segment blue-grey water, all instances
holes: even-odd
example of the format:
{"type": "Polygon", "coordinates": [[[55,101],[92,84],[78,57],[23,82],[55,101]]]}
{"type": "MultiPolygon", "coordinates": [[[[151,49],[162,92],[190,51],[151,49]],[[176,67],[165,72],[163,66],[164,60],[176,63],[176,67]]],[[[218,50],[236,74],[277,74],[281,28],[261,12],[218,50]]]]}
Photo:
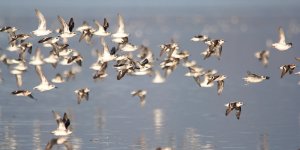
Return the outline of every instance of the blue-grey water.
{"type": "MultiPolygon", "coordinates": [[[[111,62],[108,67],[108,77],[100,81],[94,82],[92,78],[93,71],[88,68],[97,58],[91,55],[94,49],[102,49],[98,38],[92,37],[94,45],[90,46],[83,42],[78,43],[79,35],[69,40],[70,47],[79,51],[84,57],[82,69],[75,79],[62,84],[57,84],[58,88],[53,90],[41,93],[33,90],[33,96],[39,100],[34,101],[26,97],[17,97],[10,94],[13,90],[18,89],[14,76],[9,73],[9,69],[2,62],[0,66],[4,80],[0,85],[0,149],[20,149],[24,150],[37,149],[45,149],[47,142],[56,137],[49,133],[57,127],[51,111],[66,112],[70,115],[73,132],[67,140],[73,145],[73,149],[138,150],[152,150],[158,147],[170,147],[177,150],[229,150],[233,149],[244,150],[295,150],[300,148],[300,109],[299,76],[292,74],[280,79],[280,65],[292,63],[299,64],[294,58],[300,56],[300,29],[299,2],[291,0],[283,4],[279,1],[253,2],[228,1],[229,3],[215,1],[209,2],[197,2],[191,1],[187,4],[177,1],[169,5],[173,1],[155,2],[142,2],[132,0],[126,3],[116,1],[102,2],[91,1],[94,5],[83,2],[37,1],[30,0],[27,4],[17,1],[5,2],[0,5],[0,27],[7,26],[15,26],[19,29],[18,33],[28,33],[36,29],[38,22],[33,11],[37,7],[46,17],[48,27],[53,30],[59,27],[57,15],[67,18],[74,17],[76,29],[86,19],[92,26],[94,18],[100,21],[106,16],[110,24],[109,31],[115,32],[117,27],[117,14],[119,13],[124,17],[126,29],[130,34],[130,42],[139,45],[144,44],[153,51],[155,56],[159,57],[160,50],[159,45],[168,42],[172,39],[178,42],[181,50],[188,50],[190,54],[189,60],[196,60],[198,64],[208,69],[216,69],[220,73],[228,76],[223,93],[218,97],[216,85],[211,88],[201,88],[197,86],[193,79],[183,75],[189,70],[179,65],[176,69],[166,80],[163,84],[152,84],[153,76],[126,76],[119,81],[115,78],[117,74],[111,62]],[[220,62],[215,57],[204,60],[200,53],[207,47],[202,43],[196,43],[189,40],[196,34],[205,34],[213,38],[222,38],[226,40],[220,62]],[[293,42],[293,47],[285,52],[280,52],[270,47],[270,43],[278,40],[277,30],[280,25],[285,29],[287,41],[293,42]],[[224,104],[234,100],[239,100],[244,102],[240,121],[236,119],[233,112],[226,118],[224,104]],[[270,80],[256,84],[246,85],[242,79],[248,70],[256,73],[271,76],[270,80]],[[270,49],[270,64],[265,69],[254,56],[255,51],[270,49]],[[85,101],[78,105],[74,89],[89,87],[91,91],[89,101],[85,101]],[[148,91],[146,98],[146,103],[142,108],[137,97],[131,97],[130,92],[136,89],[144,89],[148,91]]],[[[23,74],[24,83],[21,89],[31,89],[40,82],[33,66],[29,65],[29,70],[23,74]]],[[[54,78],[55,74],[70,69],[70,66],[59,66],[55,69],[46,63],[43,68],[48,79],[54,78]]],[[[0,42],[1,52],[14,58],[18,55],[5,50],[8,42],[6,33],[0,33],[0,42]]],[[[28,40],[34,43],[34,49],[38,46],[42,48],[43,53],[46,57],[50,48],[44,48],[37,43],[38,37],[28,40]]],[[[110,47],[114,46],[109,37],[105,38],[110,47]]],[[[63,149],[64,145],[55,145],[53,149],[63,149]]],[[[155,64],[155,69],[159,70],[160,58],[155,64]]],[[[300,71],[297,67],[295,72],[300,71]]]]}

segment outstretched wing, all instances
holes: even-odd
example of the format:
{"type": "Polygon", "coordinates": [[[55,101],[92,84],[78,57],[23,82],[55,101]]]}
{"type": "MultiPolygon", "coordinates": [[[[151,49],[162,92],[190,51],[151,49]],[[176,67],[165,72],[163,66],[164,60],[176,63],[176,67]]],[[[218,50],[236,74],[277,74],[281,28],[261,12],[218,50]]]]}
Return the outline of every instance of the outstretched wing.
{"type": "Polygon", "coordinates": [[[70,124],[70,120],[67,115],[67,113],[64,113],[63,119],[63,123],[64,123],[66,130],[68,128],[70,124]]]}
{"type": "Polygon", "coordinates": [[[102,38],[101,36],[100,41],[103,47],[103,54],[110,54],[110,52],[108,46],[105,41],[103,37],[102,38]]]}
{"type": "Polygon", "coordinates": [[[234,108],[230,106],[230,103],[226,110],[225,115],[227,116],[233,109],[234,108]]]}
{"type": "Polygon", "coordinates": [[[65,21],[62,17],[58,16],[58,19],[63,28],[63,32],[71,32],[69,30],[69,26],[67,25],[65,21]]]}
{"type": "Polygon", "coordinates": [[[75,24],[73,18],[70,18],[68,25],[70,33],[71,32],[72,32],[74,28],[75,24]]]}
{"type": "Polygon", "coordinates": [[[119,80],[125,76],[125,75],[128,71],[128,69],[123,69],[118,71],[117,80],[119,80]]]}
{"type": "Polygon", "coordinates": [[[18,87],[21,87],[23,82],[22,79],[22,74],[17,74],[15,75],[16,79],[16,82],[18,87]]]}
{"type": "Polygon", "coordinates": [[[132,97],[133,96],[136,96],[138,94],[139,90],[137,91],[135,90],[131,92],[132,97]]]}
{"type": "Polygon", "coordinates": [[[106,18],[104,18],[103,27],[106,32],[109,26],[109,24],[106,18]]]}
{"type": "Polygon", "coordinates": [[[97,26],[97,30],[102,31],[100,32],[105,32],[105,30],[103,26],[96,20],[94,20],[95,25],[97,26]]]}
{"type": "Polygon", "coordinates": [[[36,65],[35,68],[36,71],[41,81],[41,82],[46,83],[48,83],[48,81],[43,73],[42,69],[40,65],[36,65]]]}
{"type": "Polygon", "coordinates": [[[217,81],[217,88],[218,90],[217,91],[218,95],[222,95],[221,94],[224,88],[224,80],[219,80],[221,81],[217,81]]]}
{"type": "Polygon", "coordinates": [[[236,110],[236,115],[237,119],[240,119],[241,111],[241,107],[237,107],[235,108],[236,110]]]}
{"type": "Polygon", "coordinates": [[[119,29],[118,27],[118,32],[123,33],[125,32],[125,28],[124,21],[123,17],[119,14],[118,15],[118,25],[119,29]]]}
{"type": "Polygon", "coordinates": [[[288,71],[287,67],[286,66],[282,66],[281,71],[281,78],[283,78],[283,77],[288,71]]]}
{"type": "Polygon", "coordinates": [[[62,119],[60,115],[56,112],[52,110],[53,116],[57,123],[58,126],[59,124],[59,122],[63,120],[62,119]]]}
{"type": "Polygon", "coordinates": [[[144,95],[139,95],[140,100],[141,102],[145,101],[145,99],[146,95],[142,94],[144,95]]]}
{"type": "Polygon", "coordinates": [[[38,29],[41,30],[46,30],[46,21],[44,15],[37,9],[35,9],[35,13],[39,21],[39,24],[38,29]]]}
{"type": "Polygon", "coordinates": [[[279,27],[278,31],[279,33],[279,43],[285,43],[285,34],[282,27],[279,27]]]}

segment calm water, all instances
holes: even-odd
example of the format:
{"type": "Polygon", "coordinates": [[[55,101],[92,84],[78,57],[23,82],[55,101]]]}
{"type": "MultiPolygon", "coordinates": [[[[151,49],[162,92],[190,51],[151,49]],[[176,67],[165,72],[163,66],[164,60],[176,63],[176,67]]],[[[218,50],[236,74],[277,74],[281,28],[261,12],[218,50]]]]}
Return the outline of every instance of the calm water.
{"type": "MultiPolygon", "coordinates": [[[[116,72],[112,67],[113,63],[109,63],[108,70],[109,77],[95,83],[92,79],[93,71],[88,68],[97,59],[91,55],[93,49],[102,49],[97,38],[93,38],[94,45],[90,46],[84,43],[78,43],[79,36],[70,40],[70,47],[76,49],[83,55],[84,59],[82,70],[75,79],[63,84],[57,84],[58,89],[42,93],[34,91],[33,95],[38,99],[37,103],[25,97],[16,97],[9,94],[17,88],[14,77],[10,75],[9,70],[4,64],[0,64],[4,81],[0,86],[0,149],[44,149],[46,145],[54,136],[49,132],[57,127],[51,111],[66,112],[70,114],[73,131],[68,141],[73,145],[73,149],[137,150],[152,150],[158,147],[171,147],[178,150],[217,150],[221,149],[260,150],[293,150],[300,148],[300,124],[299,77],[295,75],[288,75],[281,79],[279,67],[284,64],[293,63],[300,64],[293,59],[300,56],[300,17],[293,6],[286,6],[282,9],[264,6],[253,10],[249,7],[225,7],[217,6],[218,10],[200,7],[141,7],[137,8],[125,7],[114,7],[106,8],[71,6],[60,6],[54,11],[54,6],[37,5],[47,19],[48,26],[52,29],[56,29],[59,25],[56,18],[58,14],[65,18],[73,16],[75,20],[75,27],[81,25],[82,21],[86,20],[92,24],[93,19],[102,20],[106,16],[112,26],[108,29],[112,32],[116,32],[116,19],[117,13],[121,13],[125,20],[126,28],[130,35],[131,42],[138,45],[145,44],[153,51],[157,58],[159,54],[159,45],[168,42],[173,38],[178,42],[181,49],[190,51],[190,60],[196,60],[198,64],[208,69],[217,69],[219,73],[228,75],[222,95],[218,97],[216,86],[208,89],[198,87],[192,78],[183,76],[188,70],[180,65],[167,79],[164,84],[152,84],[153,76],[126,76],[120,81],[116,81],[116,72]],[[210,58],[204,61],[200,54],[205,48],[204,44],[191,42],[190,38],[199,33],[208,35],[213,38],[225,38],[221,62],[214,58],[210,58]],[[280,52],[269,47],[269,43],[278,39],[277,30],[279,26],[283,27],[287,35],[287,40],[293,42],[293,48],[286,52],[280,52]],[[241,120],[237,120],[233,113],[226,117],[224,104],[234,100],[241,100],[246,104],[242,108],[241,120]],[[248,70],[256,73],[271,76],[270,80],[261,83],[246,86],[242,79],[248,70]],[[254,52],[268,48],[271,52],[269,66],[265,69],[254,56],[254,52]],[[73,90],[87,86],[91,89],[89,101],[78,104],[73,90]],[[147,89],[146,105],[142,108],[137,97],[131,97],[130,92],[136,89],[147,89]]],[[[0,26],[10,25],[15,26],[22,32],[32,32],[37,26],[37,20],[34,14],[34,6],[27,6],[23,9],[16,11],[12,11],[13,4],[1,6],[0,26]]],[[[24,75],[24,89],[30,89],[40,83],[32,65],[28,70],[24,75]]],[[[53,78],[56,73],[68,70],[70,66],[59,66],[55,69],[47,64],[42,67],[48,79],[53,78]]],[[[6,34],[0,33],[0,45],[4,50],[0,51],[10,56],[17,56],[5,50],[8,40],[6,34]]],[[[63,149],[63,145],[55,145],[53,149],[63,149]]],[[[48,49],[42,47],[43,55],[48,54],[48,49]]],[[[37,37],[30,40],[35,43],[34,49],[37,45],[37,37]]],[[[113,43],[106,37],[107,43],[112,47],[113,43]]],[[[155,69],[159,69],[160,59],[155,65],[155,69]]]]}

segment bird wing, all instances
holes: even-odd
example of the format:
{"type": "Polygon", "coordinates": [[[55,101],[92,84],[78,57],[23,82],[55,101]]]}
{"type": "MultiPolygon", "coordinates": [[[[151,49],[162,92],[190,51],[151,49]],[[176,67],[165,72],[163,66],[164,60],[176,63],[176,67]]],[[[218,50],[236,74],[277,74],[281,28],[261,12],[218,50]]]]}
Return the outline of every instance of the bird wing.
{"type": "Polygon", "coordinates": [[[37,65],[36,64],[35,69],[41,81],[41,82],[45,83],[48,83],[48,81],[45,76],[40,65],[37,65]]]}
{"type": "Polygon", "coordinates": [[[224,80],[219,80],[221,81],[217,81],[217,88],[218,90],[217,91],[218,95],[222,95],[221,94],[224,88],[224,80]]]}
{"type": "Polygon", "coordinates": [[[248,77],[252,77],[259,78],[262,77],[258,75],[250,72],[251,71],[247,71],[247,72],[248,77]]]}
{"type": "Polygon", "coordinates": [[[58,120],[57,121],[58,125],[57,130],[66,130],[66,128],[65,124],[61,118],[58,120]]]}
{"type": "Polygon", "coordinates": [[[261,76],[253,73],[251,74],[249,74],[249,76],[257,78],[261,78],[261,76]]]}
{"type": "Polygon", "coordinates": [[[209,77],[207,82],[207,86],[208,85],[212,82],[216,80],[220,75],[213,75],[209,77]]]}
{"type": "Polygon", "coordinates": [[[28,97],[32,99],[36,100],[38,100],[34,98],[32,94],[29,94],[28,97]]]}
{"type": "Polygon", "coordinates": [[[77,104],[81,104],[80,103],[82,99],[80,95],[78,93],[77,96],[77,104]]]}
{"type": "Polygon", "coordinates": [[[70,33],[71,32],[72,32],[74,28],[75,24],[73,18],[70,18],[68,25],[70,33]]]}
{"type": "Polygon", "coordinates": [[[82,59],[78,59],[77,61],[76,59],[76,63],[80,66],[82,66],[82,59]]]}
{"type": "Polygon", "coordinates": [[[89,99],[89,93],[88,91],[85,95],[86,100],[88,101],[89,99]]]}
{"type": "Polygon", "coordinates": [[[230,103],[226,110],[225,115],[227,116],[234,108],[230,106],[230,103]]]}
{"type": "Polygon", "coordinates": [[[18,74],[14,75],[16,76],[16,82],[18,87],[21,87],[23,82],[22,81],[22,74],[18,74]]]}
{"type": "Polygon", "coordinates": [[[67,63],[69,64],[76,60],[78,56],[71,56],[70,58],[69,56],[67,63]]]}
{"type": "Polygon", "coordinates": [[[237,107],[235,108],[236,110],[236,115],[237,119],[240,119],[241,111],[241,107],[237,107]]]}
{"type": "Polygon", "coordinates": [[[63,32],[70,32],[69,27],[66,23],[64,19],[62,17],[58,16],[58,19],[63,28],[63,32]]]}
{"type": "Polygon", "coordinates": [[[85,30],[84,30],[81,35],[79,39],[79,42],[81,42],[81,40],[85,38],[86,35],[87,37],[87,34],[85,30]]]}
{"type": "Polygon", "coordinates": [[[105,32],[108,28],[109,26],[109,24],[106,18],[104,18],[103,27],[105,32]]]}
{"type": "Polygon", "coordinates": [[[35,9],[35,13],[39,21],[39,24],[38,29],[41,30],[46,30],[46,21],[44,15],[37,9],[35,9]]]}
{"type": "Polygon", "coordinates": [[[103,45],[103,56],[106,56],[104,54],[106,54],[110,55],[109,47],[108,46],[105,41],[103,37],[102,36],[100,40],[101,40],[102,47],[103,45]]]}
{"type": "Polygon", "coordinates": [[[123,17],[119,14],[118,15],[118,27],[119,27],[117,32],[124,33],[125,32],[124,29],[125,28],[124,21],[123,17]]]}
{"type": "Polygon", "coordinates": [[[146,95],[142,94],[144,95],[139,95],[140,100],[141,102],[145,101],[145,99],[146,95]]]}
{"type": "Polygon", "coordinates": [[[63,120],[62,120],[66,129],[69,127],[70,123],[70,119],[68,117],[67,113],[64,113],[63,120]]]}
{"type": "Polygon", "coordinates": [[[105,30],[103,26],[96,20],[94,20],[95,25],[97,26],[97,30],[102,31],[100,32],[105,32],[105,30]]]}
{"type": "Polygon", "coordinates": [[[56,121],[62,118],[61,117],[57,112],[56,112],[52,110],[53,116],[56,121]]]}
{"type": "Polygon", "coordinates": [[[279,33],[279,43],[285,43],[285,34],[282,27],[279,27],[278,31],[279,33]]]}
{"type": "Polygon", "coordinates": [[[124,76],[128,71],[128,69],[123,69],[118,71],[117,80],[119,80],[124,77],[124,76]]]}
{"type": "Polygon", "coordinates": [[[283,78],[283,77],[288,71],[287,67],[286,66],[282,66],[281,71],[281,78],[283,78]]]}
{"type": "Polygon", "coordinates": [[[136,96],[138,93],[139,92],[135,90],[131,92],[131,94],[132,96],[136,96]]]}
{"type": "Polygon", "coordinates": [[[60,130],[65,130],[65,128],[66,130],[65,125],[62,118],[61,117],[58,113],[52,110],[53,115],[55,120],[56,120],[58,127],[57,129],[60,130]]]}

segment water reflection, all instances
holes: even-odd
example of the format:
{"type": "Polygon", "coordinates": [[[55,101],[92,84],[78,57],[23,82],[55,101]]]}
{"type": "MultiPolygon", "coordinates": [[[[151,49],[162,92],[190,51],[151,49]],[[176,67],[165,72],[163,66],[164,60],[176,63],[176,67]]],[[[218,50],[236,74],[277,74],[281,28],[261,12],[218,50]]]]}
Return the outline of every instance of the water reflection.
{"type": "Polygon", "coordinates": [[[260,150],[269,150],[269,140],[268,142],[269,137],[268,133],[263,133],[260,137],[260,142],[261,140],[260,146],[260,150]]]}
{"type": "Polygon", "coordinates": [[[33,145],[34,149],[38,150],[42,150],[41,143],[41,139],[40,141],[41,135],[41,125],[39,120],[35,120],[33,123],[33,145]]]}
{"type": "Polygon", "coordinates": [[[51,150],[54,145],[62,145],[68,150],[73,150],[73,148],[72,144],[68,141],[68,137],[64,136],[62,137],[53,138],[49,141],[48,142],[46,146],[45,150],[51,150]]]}
{"type": "Polygon", "coordinates": [[[205,150],[214,150],[214,146],[212,144],[208,142],[202,143],[200,139],[200,135],[197,133],[196,129],[192,128],[187,128],[185,132],[183,147],[184,150],[200,150],[198,149],[205,150]]]}
{"type": "Polygon", "coordinates": [[[15,130],[13,125],[9,124],[10,125],[5,125],[4,128],[4,138],[0,145],[1,149],[17,149],[18,144],[16,143],[18,143],[16,139],[16,137],[15,130]]]}
{"type": "Polygon", "coordinates": [[[106,115],[105,114],[100,108],[96,108],[95,113],[94,119],[95,121],[95,126],[97,129],[101,129],[100,130],[105,128],[106,119],[106,115]]]}
{"type": "Polygon", "coordinates": [[[162,109],[155,109],[153,110],[154,120],[155,134],[158,135],[162,134],[161,133],[161,128],[163,127],[164,123],[164,113],[162,109]]]}
{"type": "Polygon", "coordinates": [[[72,137],[71,141],[73,150],[78,150],[83,149],[81,147],[83,142],[81,138],[76,137],[72,137]]]}
{"type": "Polygon", "coordinates": [[[148,149],[147,146],[148,148],[147,140],[144,134],[142,134],[139,138],[135,145],[133,145],[133,149],[136,150],[147,150],[148,149]]]}

